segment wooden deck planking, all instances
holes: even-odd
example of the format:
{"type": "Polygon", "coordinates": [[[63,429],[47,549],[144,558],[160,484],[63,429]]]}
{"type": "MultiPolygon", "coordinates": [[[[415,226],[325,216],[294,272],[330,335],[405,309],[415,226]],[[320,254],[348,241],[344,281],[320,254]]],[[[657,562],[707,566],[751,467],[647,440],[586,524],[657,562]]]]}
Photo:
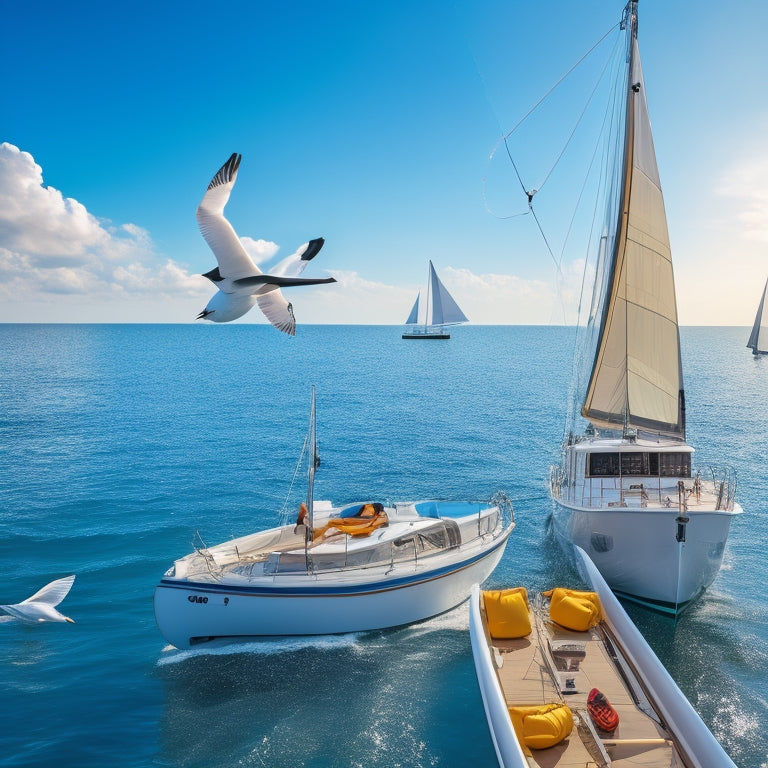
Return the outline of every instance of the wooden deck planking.
{"type": "Polygon", "coordinates": [[[589,749],[579,735],[579,715],[588,721],[587,698],[592,687],[601,690],[620,715],[620,724],[614,733],[604,738],[626,742],[605,748],[614,768],[684,768],[672,743],[646,744],[632,744],[627,742],[651,739],[667,739],[670,735],[655,720],[637,708],[633,697],[623,678],[617,671],[597,631],[593,629],[585,633],[571,632],[549,622],[537,622],[533,611],[531,615],[532,633],[525,638],[513,640],[492,640],[502,664],[497,673],[508,706],[538,705],[562,701],[573,710],[575,723],[572,734],[559,745],[545,750],[533,750],[533,759],[540,768],[597,768],[605,764],[594,744],[589,749]],[[569,645],[564,652],[550,655],[550,664],[556,655],[564,658],[565,675],[574,679],[577,691],[561,695],[550,674],[550,665],[545,659],[539,640],[539,632],[543,632],[543,640],[563,641],[569,645]],[[583,658],[578,651],[583,646],[583,658]]]}

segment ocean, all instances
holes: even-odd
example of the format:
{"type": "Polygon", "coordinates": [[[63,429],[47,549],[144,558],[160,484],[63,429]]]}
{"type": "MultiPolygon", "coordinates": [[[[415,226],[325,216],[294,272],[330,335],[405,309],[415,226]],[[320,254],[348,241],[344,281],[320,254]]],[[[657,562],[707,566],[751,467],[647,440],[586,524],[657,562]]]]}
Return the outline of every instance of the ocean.
{"type": "MultiPolygon", "coordinates": [[[[315,479],[315,497],[339,503],[371,498],[386,501],[427,498],[486,500],[501,489],[513,500],[517,526],[488,585],[581,586],[549,532],[548,466],[558,461],[569,398],[575,329],[558,327],[459,327],[446,342],[403,341],[398,326],[300,326],[294,339],[263,325],[0,325],[0,603],[19,602],[53,579],[76,573],[74,586],[61,608],[76,624],[0,624],[0,766],[144,766],[220,768],[247,766],[492,766],[496,763],[472,663],[466,605],[415,626],[352,635],[258,641],[225,648],[178,651],[167,646],[153,622],[153,589],[173,560],[189,552],[196,535],[211,545],[276,523],[281,510],[293,515],[304,491],[302,476],[292,481],[308,424],[311,384],[317,388],[317,425],[321,465],[315,479]]],[[[740,768],[768,767],[768,592],[765,585],[768,530],[768,356],[756,359],[745,346],[748,328],[681,328],[689,439],[698,465],[731,463],[738,475],[737,499],[746,511],[733,522],[722,570],[711,587],[677,622],[631,605],[626,608],[688,698],[740,768]]]]}

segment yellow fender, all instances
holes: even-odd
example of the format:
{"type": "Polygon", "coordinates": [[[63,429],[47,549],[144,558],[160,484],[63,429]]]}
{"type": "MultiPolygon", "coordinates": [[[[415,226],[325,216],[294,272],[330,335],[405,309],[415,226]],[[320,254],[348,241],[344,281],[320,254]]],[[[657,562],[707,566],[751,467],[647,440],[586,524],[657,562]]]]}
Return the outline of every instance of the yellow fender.
{"type": "Polygon", "coordinates": [[[527,591],[523,586],[511,589],[483,591],[483,596],[488,624],[488,629],[492,638],[501,639],[511,639],[524,637],[531,633],[531,627],[527,591]]]}
{"type": "Polygon", "coordinates": [[[532,706],[510,707],[508,709],[517,737],[525,747],[532,749],[544,749],[557,745],[571,733],[574,724],[572,712],[566,704],[554,703],[542,706],[532,706]]]}

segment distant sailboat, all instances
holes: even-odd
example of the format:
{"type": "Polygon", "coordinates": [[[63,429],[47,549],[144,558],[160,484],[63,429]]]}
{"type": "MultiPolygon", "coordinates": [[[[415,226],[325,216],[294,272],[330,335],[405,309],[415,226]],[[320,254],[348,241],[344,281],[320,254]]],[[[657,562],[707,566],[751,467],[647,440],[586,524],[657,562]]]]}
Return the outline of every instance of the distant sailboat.
{"type": "Polygon", "coordinates": [[[429,276],[427,290],[427,299],[425,305],[424,322],[419,324],[420,291],[405,324],[413,328],[402,335],[402,339],[450,339],[450,334],[445,331],[445,326],[469,321],[453,298],[439,279],[430,259],[429,264],[429,276]]]}
{"type": "Polygon", "coordinates": [[[766,297],[768,297],[768,280],[766,283],[758,308],[754,325],[746,346],[752,349],[754,355],[764,354],[768,354],[768,314],[764,313],[766,302],[766,297]]]}

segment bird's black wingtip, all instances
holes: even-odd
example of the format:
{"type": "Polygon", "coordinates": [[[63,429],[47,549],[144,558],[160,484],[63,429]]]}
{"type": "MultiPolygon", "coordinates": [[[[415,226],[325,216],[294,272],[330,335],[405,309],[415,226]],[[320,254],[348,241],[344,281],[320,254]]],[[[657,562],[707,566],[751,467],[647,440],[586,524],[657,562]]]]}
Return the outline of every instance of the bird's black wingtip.
{"type": "Polygon", "coordinates": [[[233,153],[216,174],[209,185],[208,189],[231,182],[235,179],[242,157],[239,153],[233,153]]]}
{"type": "Polygon", "coordinates": [[[218,266],[206,273],[203,273],[202,276],[210,280],[215,283],[220,282],[224,279],[221,275],[218,266]]]}
{"type": "Polygon", "coordinates": [[[323,246],[325,241],[324,238],[320,237],[309,241],[307,247],[301,255],[301,261],[309,261],[317,255],[323,246]]]}

